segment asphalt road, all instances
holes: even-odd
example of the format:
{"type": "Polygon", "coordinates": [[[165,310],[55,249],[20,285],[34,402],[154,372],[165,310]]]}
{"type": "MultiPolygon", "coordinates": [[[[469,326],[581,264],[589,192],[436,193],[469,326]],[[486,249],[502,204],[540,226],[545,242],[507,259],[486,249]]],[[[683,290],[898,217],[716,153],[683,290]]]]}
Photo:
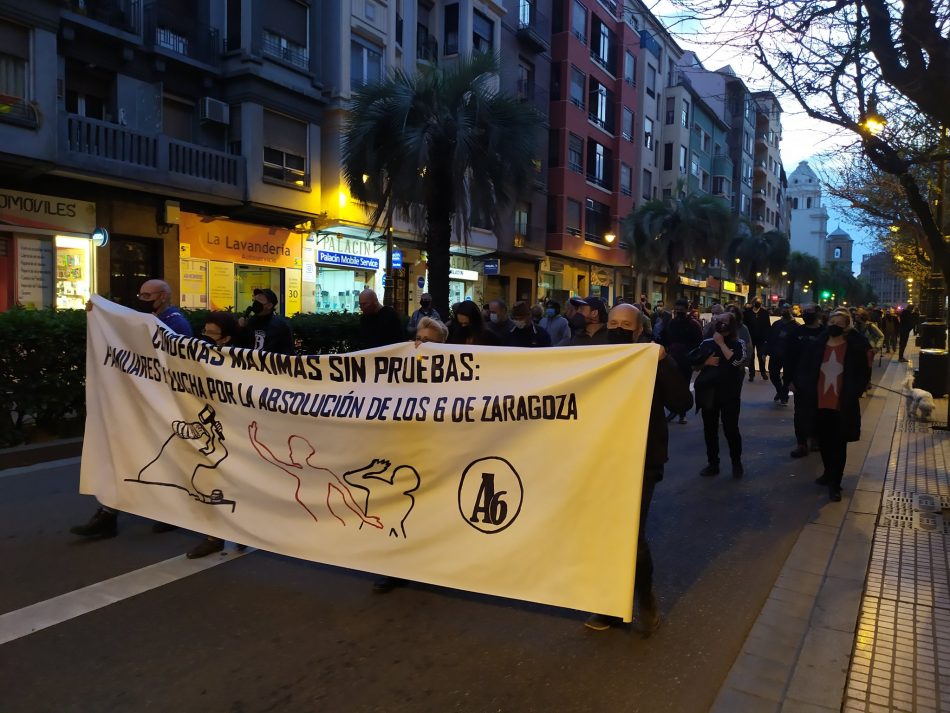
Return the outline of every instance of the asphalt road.
{"type": "MultiPolygon", "coordinates": [[[[816,454],[793,462],[792,408],[772,403],[773,388],[759,380],[745,385],[740,425],[745,444],[746,477],[732,480],[723,439],[724,473],[716,478],[697,477],[705,461],[700,417],[691,414],[688,425],[671,424],[671,462],[656,492],[649,525],[663,624],[646,640],[628,626],[595,633],[582,626],[587,614],[415,584],[381,595],[371,592],[372,575],[256,552],[0,645],[0,712],[165,711],[499,712],[707,711],[738,652],[802,526],[827,504],[827,492],[811,483],[821,465],[816,454]]],[[[198,535],[181,531],[153,535],[148,521],[123,515],[119,537],[107,541],[81,542],[67,533],[70,526],[88,518],[95,506],[92,499],[78,495],[78,464],[0,477],[0,613],[9,612],[181,554],[198,541],[198,535]]],[[[628,424],[614,424],[620,444],[628,424]]]]}

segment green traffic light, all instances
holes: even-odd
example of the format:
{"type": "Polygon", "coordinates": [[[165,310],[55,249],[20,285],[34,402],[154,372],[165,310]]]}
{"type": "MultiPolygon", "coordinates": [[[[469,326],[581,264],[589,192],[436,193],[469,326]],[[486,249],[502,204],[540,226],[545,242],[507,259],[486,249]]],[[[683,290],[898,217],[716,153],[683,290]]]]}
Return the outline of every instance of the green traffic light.
{"type": "Polygon", "coordinates": [[[831,291],[822,291],[821,294],[821,298],[825,300],[829,299],[831,295],[831,291]]]}

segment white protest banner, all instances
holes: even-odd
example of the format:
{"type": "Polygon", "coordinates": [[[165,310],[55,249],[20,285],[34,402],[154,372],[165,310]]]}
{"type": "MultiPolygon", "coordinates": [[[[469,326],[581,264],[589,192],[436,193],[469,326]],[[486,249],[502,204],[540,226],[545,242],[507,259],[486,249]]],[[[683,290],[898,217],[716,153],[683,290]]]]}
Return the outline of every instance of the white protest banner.
{"type": "Polygon", "coordinates": [[[170,332],[158,320],[95,297],[89,317],[87,364],[87,419],[81,470],[81,490],[109,506],[281,554],[439,585],[631,619],[636,542],[646,435],[659,349],[654,344],[555,349],[507,349],[409,342],[352,354],[293,357],[211,345],[170,332]]]}

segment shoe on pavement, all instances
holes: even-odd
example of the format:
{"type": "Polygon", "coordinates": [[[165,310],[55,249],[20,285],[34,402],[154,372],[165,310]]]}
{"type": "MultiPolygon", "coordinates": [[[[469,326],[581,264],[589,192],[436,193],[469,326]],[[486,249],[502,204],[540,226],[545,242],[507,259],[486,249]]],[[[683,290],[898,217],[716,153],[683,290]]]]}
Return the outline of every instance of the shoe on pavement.
{"type": "Polygon", "coordinates": [[[767,380],[768,377],[767,376],[766,372],[760,372],[760,373],[762,380],[767,380]]]}
{"type": "Polygon", "coordinates": [[[195,559],[202,558],[211,554],[222,551],[224,547],[224,541],[220,539],[208,537],[185,554],[188,559],[195,559]]]}
{"type": "Polygon", "coordinates": [[[386,576],[374,581],[372,589],[374,593],[383,594],[388,593],[397,587],[405,584],[405,580],[398,578],[386,576]]]}
{"type": "Polygon", "coordinates": [[[590,615],[584,623],[584,626],[595,631],[604,631],[610,629],[617,619],[611,616],[595,613],[590,615]]]}
{"type": "Polygon", "coordinates": [[[906,363],[908,361],[906,358],[902,357],[900,357],[898,361],[906,363]]]}
{"type": "Polygon", "coordinates": [[[755,381],[754,380],[755,373],[753,372],[749,374],[749,382],[755,381]]]}
{"type": "Polygon", "coordinates": [[[169,532],[179,528],[176,526],[171,524],[155,521],[152,527],[152,532],[157,534],[162,533],[169,532]]]}
{"type": "Polygon", "coordinates": [[[84,524],[71,527],[70,533],[78,536],[92,538],[111,538],[116,536],[117,532],[117,514],[106,510],[100,506],[90,520],[84,524]]]}
{"type": "Polygon", "coordinates": [[[645,638],[649,636],[658,629],[661,619],[658,604],[654,593],[651,591],[637,598],[637,608],[636,627],[645,638]]]}
{"type": "Polygon", "coordinates": [[[676,417],[676,413],[672,412],[667,416],[667,419],[666,419],[668,423],[673,421],[676,417]]]}
{"type": "Polygon", "coordinates": [[[790,458],[800,458],[808,456],[809,451],[806,445],[800,444],[790,452],[790,458]]]}
{"type": "Polygon", "coordinates": [[[828,486],[831,484],[831,480],[827,474],[823,474],[814,480],[816,485],[824,486],[828,486]]]}
{"type": "Polygon", "coordinates": [[[742,478],[744,474],[744,468],[740,460],[734,460],[732,463],[732,477],[736,479],[742,478]]]}
{"type": "Polygon", "coordinates": [[[831,502],[840,502],[842,499],[842,492],[840,487],[830,486],[829,489],[829,498],[831,502]]]}
{"type": "Polygon", "coordinates": [[[700,471],[699,475],[703,477],[710,477],[718,475],[720,471],[718,464],[709,464],[700,471]]]}

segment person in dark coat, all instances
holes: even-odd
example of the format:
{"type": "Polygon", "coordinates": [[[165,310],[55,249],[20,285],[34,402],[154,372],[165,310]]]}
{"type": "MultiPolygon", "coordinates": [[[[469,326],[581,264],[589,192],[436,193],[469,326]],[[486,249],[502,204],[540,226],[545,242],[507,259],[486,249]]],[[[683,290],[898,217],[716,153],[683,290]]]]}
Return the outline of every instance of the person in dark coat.
{"type": "Polygon", "coordinates": [[[828,327],[822,336],[809,343],[803,358],[802,369],[806,379],[803,387],[816,393],[815,407],[812,414],[825,472],[814,482],[828,487],[830,500],[841,501],[841,484],[847,456],[847,444],[860,439],[861,418],[860,399],[871,377],[870,356],[871,349],[867,340],[854,329],[851,315],[845,310],[836,310],[830,315],[828,327]]]}
{"type": "Polygon", "coordinates": [[[797,326],[793,332],[786,354],[785,372],[789,375],[794,391],[794,429],[796,440],[796,447],[790,453],[791,458],[799,458],[807,456],[809,452],[809,439],[814,439],[814,424],[813,420],[817,393],[806,386],[809,377],[803,370],[802,357],[808,350],[808,344],[824,334],[825,325],[822,320],[821,308],[813,303],[805,304],[802,314],[803,324],[797,326]]]}
{"type": "MultiPolygon", "coordinates": [[[[653,585],[653,563],[647,535],[647,520],[655,486],[663,477],[665,464],[668,459],[668,429],[665,410],[681,413],[689,410],[692,404],[692,396],[687,381],[683,379],[674,360],[660,349],[647,434],[639,524],[638,544],[635,579],[635,596],[638,626],[645,635],[652,633],[659,624],[660,616],[653,585]]],[[[652,336],[645,328],[646,319],[635,305],[619,303],[610,310],[606,323],[608,344],[647,343],[652,342],[652,336]]],[[[593,630],[605,630],[618,621],[615,617],[594,613],[587,620],[584,625],[593,630]]]]}
{"type": "Polygon", "coordinates": [[[547,331],[535,323],[531,317],[531,309],[526,302],[521,301],[516,303],[511,311],[512,327],[505,336],[504,346],[532,348],[551,346],[551,338],[547,331]]]}
{"type": "Polygon", "coordinates": [[[570,345],[577,346],[607,343],[607,328],[608,310],[605,302],[600,297],[590,296],[585,299],[581,305],[577,307],[577,314],[584,319],[584,328],[576,331],[573,336],[570,345]]]}
{"type": "MultiPolygon", "coordinates": [[[[680,369],[685,380],[689,383],[692,376],[692,367],[688,358],[689,353],[699,345],[703,339],[702,329],[697,321],[691,318],[688,311],[688,302],[684,299],[679,299],[674,306],[674,315],[659,335],[655,337],[658,341],[674,359],[680,369]]],[[[680,424],[686,424],[686,412],[678,413],[680,424]]],[[[672,420],[677,414],[672,414],[668,417],[672,420]]]]}
{"type": "Polygon", "coordinates": [[[791,307],[787,304],[782,304],[780,319],[773,323],[769,329],[766,346],[769,358],[769,377],[776,392],[773,400],[787,406],[789,398],[789,386],[791,378],[791,373],[785,367],[787,352],[792,336],[798,325],[791,317],[791,307]]]}
{"type": "Polygon", "coordinates": [[[747,345],[749,350],[748,366],[749,370],[749,381],[753,381],[755,376],[756,358],[757,357],[759,370],[762,380],[767,379],[766,366],[766,344],[771,323],[767,310],[763,309],[761,300],[755,299],[750,306],[744,311],[744,321],[749,331],[751,339],[751,344],[747,345]]]}
{"type": "Polygon", "coordinates": [[[295,354],[293,332],[289,324],[275,312],[278,301],[276,294],[268,288],[254,288],[253,293],[253,300],[247,312],[248,316],[242,319],[243,333],[235,342],[238,346],[282,354],[291,355],[295,354]]]}
{"type": "Polygon", "coordinates": [[[916,330],[919,315],[916,306],[905,308],[900,314],[899,337],[899,362],[907,362],[904,354],[911,332],[916,330]]]}
{"type": "Polygon", "coordinates": [[[719,424],[720,420],[729,447],[733,478],[743,477],[744,469],[741,461],[742,441],[738,426],[743,373],[744,345],[737,335],[737,320],[732,313],[726,312],[715,317],[715,331],[713,337],[702,342],[690,355],[692,367],[701,369],[694,386],[697,410],[702,412],[707,459],[707,465],[700,472],[700,476],[709,477],[719,475],[719,424]]]}
{"type": "Polygon", "coordinates": [[[359,296],[359,306],[362,313],[360,320],[359,331],[360,349],[367,349],[379,347],[400,342],[406,339],[399,316],[392,307],[382,305],[379,301],[377,294],[371,289],[364,289],[359,296]]]}
{"type": "Polygon", "coordinates": [[[452,318],[448,326],[449,334],[446,343],[453,344],[463,344],[489,346],[499,346],[497,337],[484,326],[483,312],[472,300],[455,303],[452,308],[452,318]]]}

